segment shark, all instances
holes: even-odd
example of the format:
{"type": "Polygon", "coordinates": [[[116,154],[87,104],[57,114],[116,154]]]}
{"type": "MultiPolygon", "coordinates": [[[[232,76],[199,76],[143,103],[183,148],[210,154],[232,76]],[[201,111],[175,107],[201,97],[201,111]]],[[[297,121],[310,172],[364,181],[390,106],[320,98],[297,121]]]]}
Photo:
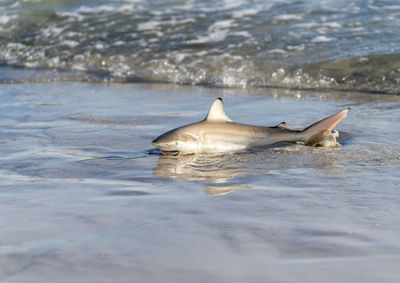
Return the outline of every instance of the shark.
{"type": "Polygon", "coordinates": [[[329,143],[329,139],[333,139],[336,145],[337,131],[331,132],[347,115],[351,108],[345,109],[335,114],[325,118],[307,127],[302,130],[292,129],[284,122],[272,127],[260,126],[238,123],[235,122],[228,117],[224,110],[223,99],[217,98],[212,104],[205,119],[165,132],[153,140],[152,144],[161,150],[162,154],[167,155],[183,155],[205,153],[210,153],[245,150],[250,148],[268,146],[284,143],[299,143],[310,146],[317,146],[325,143],[329,143]]]}

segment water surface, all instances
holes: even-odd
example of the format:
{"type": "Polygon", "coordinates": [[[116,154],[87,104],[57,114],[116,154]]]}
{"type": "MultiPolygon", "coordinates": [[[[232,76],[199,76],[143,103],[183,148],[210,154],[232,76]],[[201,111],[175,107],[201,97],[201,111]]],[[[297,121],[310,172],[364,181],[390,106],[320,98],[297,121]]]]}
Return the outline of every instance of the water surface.
{"type": "Polygon", "coordinates": [[[395,282],[399,280],[400,227],[398,222],[400,145],[399,139],[400,99],[396,96],[343,92],[293,91],[278,89],[235,90],[148,84],[95,84],[58,82],[45,84],[21,84],[1,85],[0,134],[0,280],[7,282],[161,282],[189,281],[194,282],[246,282],[250,281],[295,282],[319,281],[330,282],[395,282]],[[229,154],[165,157],[152,147],[151,140],[165,130],[204,118],[213,99],[223,97],[227,114],[235,121],[270,126],[286,121],[289,126],[303,127],[347,107],[352,107],[349,115],[338,127],[342,148],[316,148],[294,145],[257,149],[229,154]]]}
{"type": "Polygon", "coordinates": [[[389,0],[345,0],[332,1],[328,0],[296,1],[292,0],[252,1],[224,0],[186,1],[152,0],[82,1],[41,0],[33,1],[18,0],[0,2],[0,82],[25,82],[62,81],[66,80],[127,82],[138,81],[248,88],[254,86],[272,86],[307,89],[339,89],[389,93],[399,93],[400,77],[400,6],[397,1],[389,0]]]}

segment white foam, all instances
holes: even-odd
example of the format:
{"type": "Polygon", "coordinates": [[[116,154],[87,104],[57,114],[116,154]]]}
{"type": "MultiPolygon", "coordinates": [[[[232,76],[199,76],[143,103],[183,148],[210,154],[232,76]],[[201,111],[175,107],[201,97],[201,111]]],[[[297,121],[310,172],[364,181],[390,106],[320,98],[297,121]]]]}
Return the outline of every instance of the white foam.
{"type": "Polygon", "coordinates": [[[174,57],[175,63],[179,64],[189,55],[184,53],[178,53],[180,54],[176,54],[174,57]]]}
{"type": "Polygon", "coordinates": [[[113,44],[111,45],[116,46],[120,46],[125,44],[127,42],[121,40],[113,42],[113,44]]]}
{"type": "Polygon", "coordinates": [[[202,43],[216,41],[220,41],[225,39],[227,35],[228,31],[224,30],[219,30],[221,31],[216,31],[211,33],[207,35],[198,37],[197,39],[188,41],[190,43],[202,43]]]}
{"type": "Polygon", "coordinates": [[[100,43],[96,43],[95,46],[95,48],[100,50],[104,48],[106,46],[104,44],[100,43]]]}
{"type": "Polygon", "coordinates": [[[60,59],[57,55],[57,57],[54,57],[48,60],[48,65],[51,67],[60,67],[60,59]]]}
{"type": "MultiPolygon", "coordinates": [[[[207,31],[209,33],[206,35],[197,37],[197,39],[189,41],[189,43],[203,43],[213,41],[219,41],[223,40],[228,36],[229,30],[228,28],[235,26],[234,22],[235,21],[231,19],[229,20],[223,20],[215,22],[209,27],[207,31]]],[[[241,33],[243,34],[237,34],[242,36],[246,33],[241,33]]],[[[251,36],[247,32],[246,36],[251,36]]]]}
{"type": "Polygon", "coordinates": [[[337,22],[325,22],[327,23],[323,23],[321,24],[330,28],[340,28],[343,26],[337,22]]]}
{"type": "Polygon", "coordinates": [[[26,47],[27,46],[23,44],[18,42],[19,43],[11,42],[6,44],[6,49],[17,50],[24,50],[26,47]]]}
{"type": "Polygon", "coordinates": [[[55,37],[61,34],[61,33],[64,29],[65,28],[61,28],[54,26],[50,26],[43,30],[42,29],[42,34],[46,37],[55,37]]]}
{"type": "Polygon", "coordinates": [[[235,36],[250,37],[252,37],[250,33],[247,31],[236,31],[238,32],[234,32],[230,33],[230,35],[235,36]]]}
{"type": "Polygon", "coordinates": [[[258,13],[259,11],[259,9],[253,8],[247,8],[249,9],[238,10],[233,12],[232,15],[235,18],[242,18],[248,16],[254,15],[258,13]]]}
{"type": "Polygon", "coordinates": [[[79,43],[77,41],[69,40],[65,40],[61,42],[60,45],[64,45],[69,47],[72,48],[76,47],[79,43]]]}
{"type": "Polygon", "coordinates": [[[39,66],[39,62],[32,62],[28,61],[30,62],[26,62],[24,65],[29,68],[34,68],[39,66]]]}
{"type": "Polygon", "coordinates": [[[196,22],[196,20],[192,18],[186,18],[180,19],[172,18],[171,20],[167,21],[163,21],[163,24],[174,25],[179,25],[187,23],[191,23],[196,22]]]}
{"type": "Polygon", "coordinates": [[[122,63],[113,64],[110,68],[111,73],[112,71],[112,76],[115,77],[124,77],[127,75],[132,75],[132,71],[130,66],[126,64],[121,62],[122,63]]]}
{"type": "Polygon", "coordinates": [[[66,17],[71,21],[81,21],[85,18],[82,15],[77,12],[68,12],[62,11],[60,12],[56,12],[57,15],[61,17],[66,17]]]}
{"type": "Polygon", "coordinates": [[[71,68],[72,70],[81,71],[86,71],[87,69],[85,65],[81,63],[76,63],[72,65],[71,68]]]}
{"type": "Polygon", "coordinates": [[[18,17],[16,16],[18,15],[1,15],[0,18],[0,24],[4,25],[8,23],[10,21],[18,17]]]}
{"type": "Polygon", "coordinates": [[[281,54],[288,53],[284,50],[282,49],[273,49],[269,51],[270,53],[275,54],[281,54]]]}
{"type": "Polygon", "coordinates": [[[135,6],[132,4],[127,4],[123,5],[117,9],[120,12],[129,12],[134,10],[135,6]]]}
{"type": "Polygon", "coordinates": [[[209,30],[223,29],[228,28],[234,26],[234,20],[230,19],[231,20],[223,20],[215,22],[207,29],[209,30]]]}
{"type": "Polygon", "coordinates": [[[315,43],[329,42],[337,39],[333,37],[329,37],[322,35],[318,36],[317,36],[312,39],[312,42],[315,43]]]}
{"type": "Polygon", "coordinates": [[[238,78],[236,75],[227,73],[229,74],[226,74],[222,75],[222,82],[223,86],[232,87],[240,87],[245,88],[247,85],[247,81],[244,79],[238,78]]]}
{"type": "Polygon", "coordinates": [[[287,45],[286,49],[290,51],[300,51],[305,49],[305,45],[304,44],[301,44],[297,45],[287,45]]]}
{"type": "Polygon", "coordinates": [[[293,14],[284,14],[274,17],[275,20],[281,20],[286,21],[295,20],[299,20],[303,19],[303,15],[293,14]]]}
{"type": "Polygon", "coordinates": [[[106,12],[110,12],[116,10],[115,7],[108,5],[101,5],[99,6],[90,7],[88,6],[83,6],[79,7],[76,11],[80,13],[95,13],[106,12]]]}
{"type": "Polygon", "coordinates": [[[79,36],[77,37],[81,36],[81,33],[76,32],[72,31],[70,31],[66,33],[65,36],[66,37],[74,37],[79,36]]]}
{"type": "Polygon", "coordinates": [[[140,23],[137,25],[137,29],[140,31],[147,30],[151,30],[155,28],[162,23],[160,21],[152,20],[151,20],[146,22],[140,23]]]}
{"type": "Polygon", "coordinates": [[[9,8],[16,8],[21,6],[21,3],[19,1],[15,1],[12,5],[9,6],[9,8]]]}

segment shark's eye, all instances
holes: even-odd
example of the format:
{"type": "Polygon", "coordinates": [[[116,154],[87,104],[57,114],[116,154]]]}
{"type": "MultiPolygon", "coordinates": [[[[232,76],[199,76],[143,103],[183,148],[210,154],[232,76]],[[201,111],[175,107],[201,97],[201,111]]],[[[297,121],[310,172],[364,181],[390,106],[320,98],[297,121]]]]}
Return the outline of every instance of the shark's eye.
{"type": "Polygon", "coordinates": [[[180,141],[175,141],[175,145],[178,146],[179,142],[180,141]]]}

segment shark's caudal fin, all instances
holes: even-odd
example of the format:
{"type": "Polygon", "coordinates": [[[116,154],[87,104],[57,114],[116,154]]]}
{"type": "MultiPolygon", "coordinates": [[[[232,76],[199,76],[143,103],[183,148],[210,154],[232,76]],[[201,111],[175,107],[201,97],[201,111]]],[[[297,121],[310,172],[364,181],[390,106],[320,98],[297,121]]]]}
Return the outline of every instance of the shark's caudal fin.
{"type": "Polygon", "coordinates": [[[223,102],[221,98],[219,98],[215,100],[211,106],[209,111],[205,119],[205,120],[210,121],[229,122],[233,122],[225,113],[224,111],[223,102]]]}
{"type": "Polygon", "coordinates": [[[313,124],[306,128],[302,131],[303,135],[304,142],[308,145],[313,145],[319,142],[327,136],[347,115],[350,110],[350,107],[338,113],[328,117],[313,124]]]}

